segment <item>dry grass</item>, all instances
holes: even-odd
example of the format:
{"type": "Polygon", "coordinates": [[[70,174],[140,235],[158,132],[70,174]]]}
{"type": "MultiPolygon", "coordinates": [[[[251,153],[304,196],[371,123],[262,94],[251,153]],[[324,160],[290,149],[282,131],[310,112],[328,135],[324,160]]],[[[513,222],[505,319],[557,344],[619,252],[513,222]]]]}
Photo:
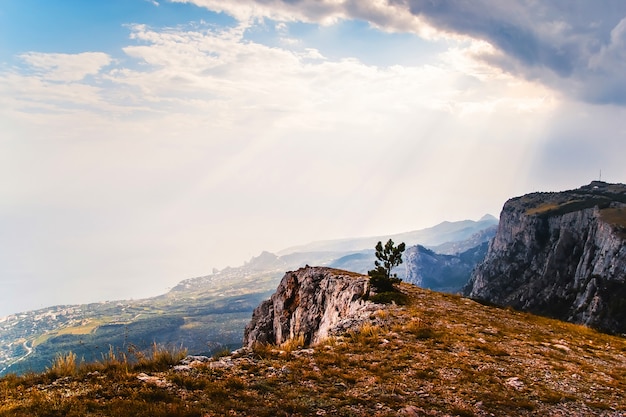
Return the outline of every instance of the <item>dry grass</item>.
{"type": "Polygon", "coordinates": [[[527,215],[533,215],[547,213],[554,210],[558,209],[560,206],[560,204],[551,202],[549,203],[545,203],[533,208],[528,209],[526,212],[527,215]]]}
{"type": "Polygon", "coordinates": [[[626,208],[608,208],[600,211],[601,218],[606,222],[610,224],[615,225],[622,228],[626,228],[626,208]]]}
{"type": "Polygon", "coordinates": [[[47,369],[46,373],[51,375],[54,378],[67,377],[72,376],[76,374],[79,366],[76,360],[76,354],[70,352],[66,354],[58,354],[53,362],[51,367],[47,369]]]}
{"type": "Polygon", "coordinates": [[[305,337],[303,335],[293,338],[292,338],[283,343],[279,346],[279,349],[288,353],[301,349],[305,346],[305,337]]]}
{"type": "Polygon", "coordinates": [[[153,343],[151,350],[147,354],[141,351],[134,349],[129,350],[131,354],[136,357],[136,361],[132,365],[133,370],[145,371],[158,371],[167,369],[174,365],[187,356],[187,350],[181,347],[176,347],[167,349],[153,343]]]}
{"type": "MultiPolygon", "coordinates": [[[[410,406],[418,416],[490,416],[582,415],[619,416],[626,412],[626,340],[578,326],[514,311],[485,306],[460,297],[436,293],[401,284],[402,290],[409,295],[410,305],[394,306],[373,314],[377,324],[366,323],[361,328],[328,340],[312,349],[298,350],[298,339],[280,347],[259,344],[248,354],[218,360],[233,366],[204,366],[181,372],[168,370],[167,362],[154,353],[145,359],[160,364],[153,369],[145,362],[140,369],[129,366],[127,372],[101,370],[53,379],[44,375],[19,377],[11,376],[0,379],[0,416],[209,416],[233,415],[244,416],[398,416],[400,410],[410,406]],[[147,383],[137,379],[138,372],[145,372],[161,383],[147,383]]],[[[60,369],[72,359],[67,357],[59,362],[60,369]]]]}

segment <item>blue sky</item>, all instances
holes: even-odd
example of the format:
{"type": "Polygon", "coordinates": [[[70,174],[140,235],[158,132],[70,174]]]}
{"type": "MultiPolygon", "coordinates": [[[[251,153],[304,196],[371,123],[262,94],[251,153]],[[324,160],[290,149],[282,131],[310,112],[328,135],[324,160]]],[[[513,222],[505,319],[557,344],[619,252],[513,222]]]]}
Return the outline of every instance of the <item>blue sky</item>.
{"type": "Polygon", "coordinates": [[[626,134],[626,3],[619,1],[495,1],[456,2],[416,0],[370,1],[193,0],[31,1],[4,0],[0,6],[0,269],[0,315],[53,304],[99,301],[159,294],[183,279],[208,274],[212,269],[238,265],[264,250],[276,251],[313,240],[389,234],[427,227],[445,220],[477,219],[486,213],[497,215],[506,199],[528,192],[575,188],[598,178],[600,169],[608,182],[624,182],[626,167],[623,162],[626,134]]]}
{"type": "Polygon", "coordinates": [[[12,55],[27,51],[76,53],[93,50],[103,51],[108,53],[119,54],[120,50],[128,41],[129,30],[126,25],[134,23],[143,23],[158,27],[173,26],[199,20],[222,25],[236,22],[227,15],[215,13],[203,8],[190,4],[162,2],[158,7],[153,2],[142,0],[80,1],[81,0],[52,2],[41,0],[5,0],[0,11],[3,38],[3,55],[10,59],[12,55]]]}

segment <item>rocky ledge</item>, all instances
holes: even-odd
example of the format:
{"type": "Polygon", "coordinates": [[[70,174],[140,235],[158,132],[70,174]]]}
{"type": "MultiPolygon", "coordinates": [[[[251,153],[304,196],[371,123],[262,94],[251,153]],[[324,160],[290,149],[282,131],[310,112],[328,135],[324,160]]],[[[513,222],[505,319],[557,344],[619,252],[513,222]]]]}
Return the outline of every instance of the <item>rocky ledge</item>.
{"type": "Polygon", "coordinates": [[[267,343],[279,345],[291,339],[302,338],[305,345],[314,345],[334,334],[357,327],[365,321],[371,313],[381,307],[366,301],[369,290],[368,276],[330,268],[308,266],[295,271],[286,273],[275,292],[270,299],[263,302],[255,309],[250,323],[245,328],[243,347],[251,347],[256,343],[267,343]]]}

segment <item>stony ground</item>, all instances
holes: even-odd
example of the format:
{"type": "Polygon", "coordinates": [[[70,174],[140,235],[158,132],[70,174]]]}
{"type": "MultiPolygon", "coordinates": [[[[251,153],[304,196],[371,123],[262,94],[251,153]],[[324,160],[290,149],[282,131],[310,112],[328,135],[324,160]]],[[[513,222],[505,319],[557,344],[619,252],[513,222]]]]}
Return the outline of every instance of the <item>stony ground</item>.
{"type": "Polygon", "coordinates": [[[384,307],[372,314],[370,322],[342,336],[332,338],[313,348],[300,349],[296,340],[279,347],[263,346],[219,358],[188,358],[174,366],[167,362],[160,365],[129,366],[120,363],[70,369],[66,376],[53,369],[44,374],[0,379],[0,416],[336,416],[626,416],[626,339],[598,333],[587,328],[509,310],[482,305],[464,298],[427,291],[408,285],[401,285],[410,298],[410,305],[384,307]]]}

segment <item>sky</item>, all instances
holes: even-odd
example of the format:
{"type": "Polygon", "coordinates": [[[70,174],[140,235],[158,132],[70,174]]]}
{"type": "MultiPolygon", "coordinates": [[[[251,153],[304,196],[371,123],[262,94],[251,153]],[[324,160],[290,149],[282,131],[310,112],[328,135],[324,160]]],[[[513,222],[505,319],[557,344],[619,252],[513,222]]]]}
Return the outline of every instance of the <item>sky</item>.
{"type": "Polygon", "coordinates": [[[0,316],[51,305],[146,297],[162,293],[183,279],[205,275],[228,266],[238,266],[264,250],[275,251],[316,240],[392,234],[429,227],[446,220],[478,219],[488,213],[497,216],[506,199],[530,192],[572,189],[600,178],[609,182],[626,182],[626,1],[554,0],[546,3],[532,0],[230,0],[3,0],[0,4],[0,316]]]}

